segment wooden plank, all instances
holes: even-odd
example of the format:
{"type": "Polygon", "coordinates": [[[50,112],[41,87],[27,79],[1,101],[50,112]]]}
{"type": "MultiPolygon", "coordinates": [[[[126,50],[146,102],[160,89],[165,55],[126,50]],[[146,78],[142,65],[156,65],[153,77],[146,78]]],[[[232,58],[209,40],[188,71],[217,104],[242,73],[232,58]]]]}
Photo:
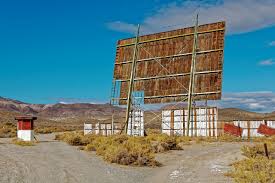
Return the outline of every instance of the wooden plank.
{"type": "Polygon", "coordinates": [[[194,127],[195,133],[195,137],[197,137],[197,130],[198,132],[197,125],[197,110],[198,109],[194,108],[194,127]]]}
{"type": "Polygon", "coordinates": [[[185,110],[183,108],[182,122],[183,120],[183,136],[185,136],[185,132],[186,131],[185,127],[186,129],[185,124],[185,110]]]}
{"type": "Polygon", "coordinates": [[[215,113],[214,108],[212,108],[212,123],[213,137],[217,136],[216,135],[215,132],[215,118],[214,111],[215,113]]]}
{"type": "Polygon", "coordinates": [[[207,108],[207,112],[208,116],[207,114],[208,120],[208,125],[209,137],[211,137],[211,133],[212,135],[211,130],[211,121],[210,108],[207,108]]]}
{"type": "Polygon", "coordinates": [[[250,125],[250,121],[247,121],[247,137],[249,140],[251,136],[250,132],[251,134],[250,125]]]}
{"type": "Polygon", "coordinates": [[[172,110],[171,113],[171,124],[170,128],[171,128],[170,132],[170,136],[174,136],[175,131],[174,126],[174,110],[172,110]]]}

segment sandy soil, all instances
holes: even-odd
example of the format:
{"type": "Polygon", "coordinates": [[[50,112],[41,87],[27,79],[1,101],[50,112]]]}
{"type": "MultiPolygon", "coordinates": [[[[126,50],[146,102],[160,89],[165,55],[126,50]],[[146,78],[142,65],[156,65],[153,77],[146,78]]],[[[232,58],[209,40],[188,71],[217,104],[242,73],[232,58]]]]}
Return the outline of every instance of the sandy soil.
{"type": "Polygon", "coordinates": [[[0,182],[14,182],[41,183],[45,182],[56,183],[62,182],[75,183],[79,182],[83,183],[90,182],[101,183],[110,182],[114,183],[139,182],[155,182],[162,183],[170,182],[177,183],[175,182],[218,183],[231,182],[232,180],[222,175],[231,167],[227,166],[238,159],[242,158],[240,151],[242,144],[234,143],[216,143],[204,145],[202,144],[195,144],[191,146],[187,146],[183,151],[173,151],[158,155],[157,158],[164,166],[156,168],[138,167],[129,167],[106,163],[94,153],[90,153],[78,150],[77,147],[73,147],[61,142],[55,141],[53,133],[50,135],[41,135],[37,137],[40,141],[36,146],[28,147],[23,147],[11,144],[11,139],[0,139],[0,182]]]}

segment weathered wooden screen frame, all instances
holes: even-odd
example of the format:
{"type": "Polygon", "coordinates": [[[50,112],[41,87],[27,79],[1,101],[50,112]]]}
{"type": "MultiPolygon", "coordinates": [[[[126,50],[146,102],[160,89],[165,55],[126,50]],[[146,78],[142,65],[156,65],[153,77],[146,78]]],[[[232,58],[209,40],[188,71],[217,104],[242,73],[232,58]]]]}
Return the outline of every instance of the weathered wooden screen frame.
{"type": "MultiPolygon", "coordinates": [[[[190,79],[190,73],[194,35],[194,27],[190,27],[164,32],[141,36],[139,37],[137,58],[136,65],[136,72],[134,80],[134,86],[133,91],[144,91],[144,104],[174,102],[181,101],[188,96],[188,87],[190,79]]],[[[225,26],[225,22],[218,22],[216,23],[201,25],[198,28],[198,37],[195,73],[193,100],[221,100],[223,61],[225,26]]],[[[121,83],[119,87],[119,95],[111,100],[117,100],[120,105],[126,104],[130,78],[135,39],[135,37],[118,41],[117,45],[115,65],[114,70],[114,80],[121,83]]]]}

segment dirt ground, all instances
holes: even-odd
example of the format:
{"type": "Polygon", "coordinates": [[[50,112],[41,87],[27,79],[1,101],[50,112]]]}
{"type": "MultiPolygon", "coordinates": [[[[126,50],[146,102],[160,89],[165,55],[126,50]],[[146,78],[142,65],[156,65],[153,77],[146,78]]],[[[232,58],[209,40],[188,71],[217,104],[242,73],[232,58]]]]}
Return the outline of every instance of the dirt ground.
{"type": "Polygon", "coordinates": [[[163,154],[159,154],[157,158],[164,166],[153,168],[143,167],[133,167],[121,166],[107,163],[93,153],[78,150],[77,147],[73,147],[61,142],[55,141],[53,133],[47,135],[40,135],[36,137],[41,141],[37,145],[29,147],[22,147],[10,143],[11,139],[0,139],[0,183],[4,182],[49,183],[75,183],[79,182],[84,183],[92,183],[90,182],[101,183],[109,182],[116,183],[128,183],[136,182],[149,183],[153,182],[162,183],[171,182],[175,183],[180,182],[191,183],[216,183],[233,182],[222,174],[229,170],[229,164],[237,160],[242,158],[240,151],[242,144],[236,143],[223,143],[201,144],[195,144],[187,147],[182,151],[172,151],[163,154]]]}

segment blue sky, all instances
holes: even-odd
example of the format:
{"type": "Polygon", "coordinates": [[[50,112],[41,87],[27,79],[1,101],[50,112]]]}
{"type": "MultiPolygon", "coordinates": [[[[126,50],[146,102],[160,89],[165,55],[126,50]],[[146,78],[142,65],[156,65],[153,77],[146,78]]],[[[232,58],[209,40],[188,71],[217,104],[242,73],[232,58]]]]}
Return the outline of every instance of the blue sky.
{"type": "MultiPolygon", "coordinates": [[[[108,102],[110,93],[115,53],[116,40],[131,36],[137,23],[141,23],[143,33],[153,32],[191,25],[196,12],[200,12],[200,23],[206,23],[221,20],[227,20],[227,33],[225,43],[225,49],[223,87],[224,96],[241,95],[245,96],[253,94],[258,97],[264,95],[266,100],[273,101],[270,105],[275,110],[275,22],[275,0],[258,1],[254,0],[196,1],[141,0],[137,1],[124,0],[120,1],[92,1],[52,0],[42,1],[28,0],[22,1],[21,0],[0,1],[0,96],[21,100],[33,103],[54,103],[59,101],[108,102]]],[[[261,104],[255,100],[251,105],[251,110],[262,110],[267,104],[261,104]]]]}

